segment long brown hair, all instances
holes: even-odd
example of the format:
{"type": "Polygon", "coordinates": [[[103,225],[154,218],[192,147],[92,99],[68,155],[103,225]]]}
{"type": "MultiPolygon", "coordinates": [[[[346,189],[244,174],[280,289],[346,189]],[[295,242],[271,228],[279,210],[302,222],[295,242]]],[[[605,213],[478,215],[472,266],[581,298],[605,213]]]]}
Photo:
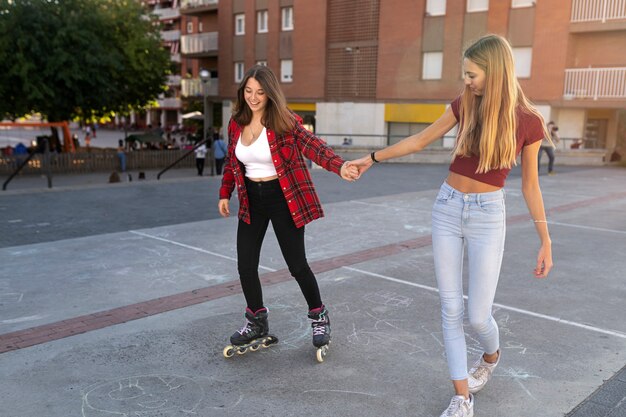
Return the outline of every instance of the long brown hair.
{"type": "Polygon", "coordinates": [[[249,124],[252,119],[252,112],[245,100],[244,91],[247,83],[250,78],[254,78],[261,86],[268,99],[261,122],[266,127],[272,130],[278,134],[282,134],[294,128],[295,123],[295,119],[291,111],[288,109],[286,99],[281,89],[277,78],[273,72],[269,67],[260,65],[255,65],[247,71],[238,88],[237,93],[237,100],[234,106],[233,113],[233,118],[239,125],[244,126],[249,124]]]}
{"type": "MultiPolygon", "coordinates": [[[[455,156],[476,155],[480,158],[476,173],[484,173],[493,169],[511,168],[516,162],[516,134],[518,121],[516,114],[517,110],[543,118],[524,95],[516,77],[512,50],[507,40],[497,35],[487,35],[480,38],[464,51],[463,58],[472,61],[485,72],[485,83],[482,97],[475,96],[467,86],[461,96],[460,111],[462,122],[458,139],[453,152],[455,156]]],[[[549,138],[549,135],[544,126],[544,135],[549,138]]]]}

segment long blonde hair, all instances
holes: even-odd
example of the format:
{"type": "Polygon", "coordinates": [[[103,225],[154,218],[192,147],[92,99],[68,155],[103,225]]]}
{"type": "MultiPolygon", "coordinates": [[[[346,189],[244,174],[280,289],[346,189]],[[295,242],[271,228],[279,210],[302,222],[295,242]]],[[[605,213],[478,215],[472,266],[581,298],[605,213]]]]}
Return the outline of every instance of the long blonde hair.
{"type": "MultiPolygon", "coordinates": [[[[523,93],[516,77],[512,50],[507,40],[497,35],[487,35],[480,38],[464,51],[463,57],[473,62],[485,72],[485,83],[482,96],[475,96],[467,86],[461,95],[460,112],[461,124],[457,142],[453,152],[453,156],[466,156],[475,155],[480,157],[476,173],[484,173],[494,169],[510,168],[516,164],[516,134],[518,121],[516,114],[516,109],[543,119],[523,93]]],[[[550,136],[544,126],[545,136],[550,136]]]]}
{"type": "Polygon", "coordinates": [[[250,78],[254,78],[258,82],[268,98],[261,123],[278,134],[282,134],[294,128],[295,124],[295,119],[292,112],[287,108],[287,101],[281,89],[277,78],[273,72],[269,67],[260,65],[255,65],[247,71],[238,88],[237,93],[237,100],[234,106],[233,119],[242,126],[248,125],[252,119],[252,112],[245,100],[244,95],[245,86],[250,78]]]}

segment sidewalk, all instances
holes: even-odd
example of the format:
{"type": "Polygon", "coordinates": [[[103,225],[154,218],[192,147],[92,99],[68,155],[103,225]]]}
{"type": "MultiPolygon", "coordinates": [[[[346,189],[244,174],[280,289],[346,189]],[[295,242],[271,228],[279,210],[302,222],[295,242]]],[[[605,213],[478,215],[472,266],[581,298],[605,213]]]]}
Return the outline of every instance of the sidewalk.
{"type": "MultiPolygon", "coordinates": [[[[194,170],[156,182],[150,174],[145,182],[110,184],[59,177],[53,192],[33,186],[0,193],[0,204],[9,222],[1,227],[2,234],[22,233],[34,243],[8,245],[0,249],[0,395],[3,417],[93,416],[306,416],[439,416],[452,394],[444,357],[430,243],[430,208],[447,167],[384,164],[374,167],[356,184],[346,184],[322,170],[311,171],[327,216],[307,226],[307,253],[333,322],[333,343],[324,363],[316,363],[304,299],[285,266],[273,233],[268,232],[261,255],[261,270],[272,331],[281,341],[274,347],[225,360],[221,354],[229,335],[243,324],[243,300],[237,280],[235,238],[237,218],[220,219],[207,210],[215,204],[219,178],[194,177],[194,170]],[[143,214],[120,227],[120,219],[104,206],[122,201],[143,214]],[[98,208],[98,216],[60,219],[65,211],[81,212],[98,208]],[[207,206],[204,218],[182,216],[195,205],[207,206]],[[207,201],[193,200],[206,191],[207,201]],[[47,207],[48,218],[36,222],[47,207]],[[56,227],[56,235],[45,230],[56,227]]],[[[507,417],[623,416],[625,404],[626,322],[615,319],[623,316],[626,228],[624,222],[626,169],[576,167],[541,179],[553,241],[555,267],[549,280],[534,280],[531,275],[538,242],[521,194],[519,174],[507,181],[507,244],[494,315],[500,327],[503,360],[488,388],[476,396],[476,415],[507,417]]],[[[468,331],[468,353],[471,360],[480,353],[475,337],[468,331]]]]}

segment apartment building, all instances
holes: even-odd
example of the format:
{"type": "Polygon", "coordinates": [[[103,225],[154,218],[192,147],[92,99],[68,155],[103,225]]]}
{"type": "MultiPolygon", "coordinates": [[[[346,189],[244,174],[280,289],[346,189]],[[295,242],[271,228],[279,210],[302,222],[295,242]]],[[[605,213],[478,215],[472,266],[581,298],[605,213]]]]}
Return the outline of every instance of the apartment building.
{"type": "MultiPolygon", "coordinates": [[[[513,46],[518,76],[523,89],[547,120],[554,120],[560,128],[562,149],[599,149],[607,161],[625,139],[621,137],[626,129],[626,6],[625,0],[267,0],[181,0],[181,15],[195,18],[196,26],[182,29],[188,31],[182,38],[183,95],[200,94],[198,72],[201,67],[212,71],[210,100],[222,108],[222,126],[227,122],[238,84],[247,68],[258,63],[271,66],[278,75],[291,108],[303,116],[307,125],[331,144],[338,145],[349,137],[356,146],[381,147],[421,130],[444,112],[446,107],[462,90],[461,57],[464,46],[483,34],[496,33],[507,37],[513,46]],[[190,45],[203,45],[199,52],[190,45]]],[[[450,148],[454,140],[453,134],[435,143],[432,148],[450,148]]]]}
{"type": "Polygon", "coordinates": [[[173,71],[167,80],[167,90],[157,98],[155,105],[146,109],[145,114],[131,114],[131,123],[136,124],[142,128],[150,125],[155,127],[159,125],[165,128],[180,123],[182,114],[180,63],[181,63],[180,45],[181,37],[181,18],[179,4],[179,0],[141,0],[150,14],[156,15],[161,26],[161,37],[164,47],[170,51],[173,71]]]}

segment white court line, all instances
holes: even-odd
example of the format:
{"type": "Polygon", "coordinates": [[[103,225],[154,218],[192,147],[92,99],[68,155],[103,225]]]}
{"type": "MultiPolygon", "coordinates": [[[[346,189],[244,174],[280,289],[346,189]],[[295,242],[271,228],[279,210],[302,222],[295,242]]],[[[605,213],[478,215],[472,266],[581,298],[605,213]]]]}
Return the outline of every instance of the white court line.
{"type": "Polygon", "coordinates": [[[609,229],[589,226],[578,225],[574,224],[564,223],[552,221],[548,221],[548,224],[552,224],[562,226],[591,230],[607,232],[614,233],[622,234],[626,234],[626,231],[616,230],[609,229]]]}
{"type": "MultiPolygon", "coordinates": [[[[156,236],[151,235],[141,232],[131,230],[129,233],[131,233],[161,241],[193,250],[233,261],[237,262],[237,259],[232,257],[213,252],[200,248],[188,245],[167,239],[156,236]]],[[[260,265],[259,264],[259,268],[272,272],[276,272],[278,270],[260,265]]]]}
{"type": "MultiPolygon", "coordinates": [[[[494,303],[493,305],[502,309],[516,312],[522,314],[555,322],[569,325],[604,334],[626,339],[626,334],[616,331],[604,329],[567,320],[543,314],[537,313],[531,311],[508,306],[498,303],[494,303]]],[[[439,292],[437,288],[414,283],[407,281],[371,272],[345,266],[341,268],[375,277],[398,283],[407,285],[433,292],[439,292]]],[[[467,295],[464,295],[463,299],[467,299],[467,295]]]]}

